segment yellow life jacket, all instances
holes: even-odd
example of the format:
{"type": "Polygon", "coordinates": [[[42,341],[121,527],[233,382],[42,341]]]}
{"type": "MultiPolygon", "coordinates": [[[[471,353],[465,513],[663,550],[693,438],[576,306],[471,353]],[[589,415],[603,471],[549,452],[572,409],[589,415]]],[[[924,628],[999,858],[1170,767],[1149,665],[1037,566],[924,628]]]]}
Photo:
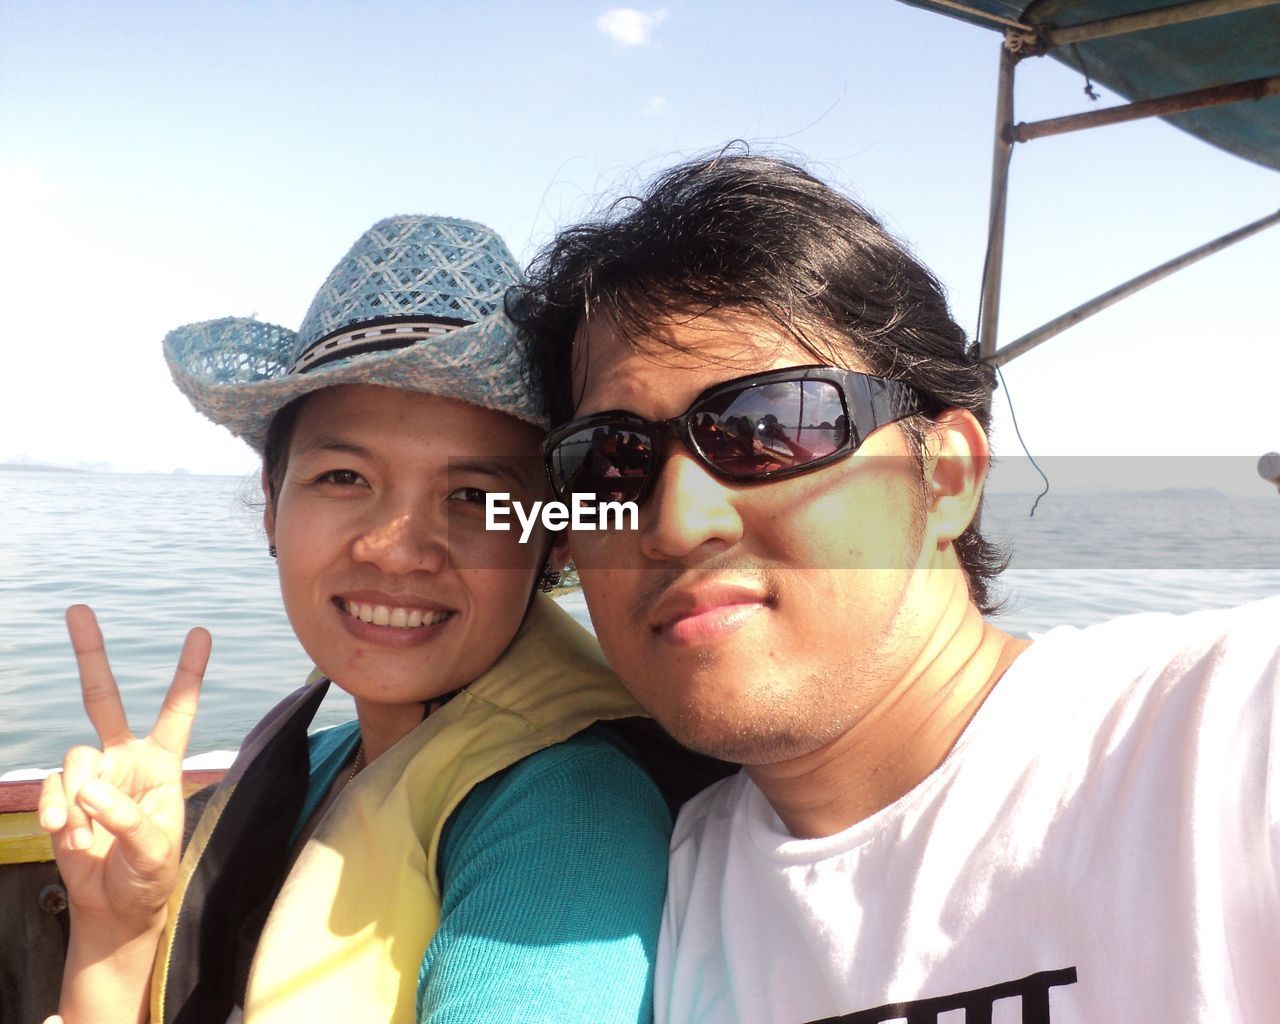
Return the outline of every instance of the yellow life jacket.
{"type": "MultiPolygon", "coordinates": [[[[306,841],[273,901],[274,881],[262,891],[270,910],[252,954],[243,1006],[246,1024],[272,1024],[312,1020],[413,1021],[419,970],[426,947],[438,927],[441,902],[436,864],[441,832],[450,815],[478,783],[534,752],[573,736],[593,723],[643,715],[606,665],[593,639],[551,600],[539,594],[517,637],[495,665],[360,773],[340,794],[306,841]]],[[[153,1022],[223,1021],[234,1002],[227,969],[245,930],[243,910],[230,907],[283,860],[305,786],[305,727],[320,700],[311,681],[252,732],[231,770],[201,818],[182,863],[154,973],[151,996],[153,1022]],[[291,796],[277,799],[270,786],[278,776],[290,773],[291,796]]]]}

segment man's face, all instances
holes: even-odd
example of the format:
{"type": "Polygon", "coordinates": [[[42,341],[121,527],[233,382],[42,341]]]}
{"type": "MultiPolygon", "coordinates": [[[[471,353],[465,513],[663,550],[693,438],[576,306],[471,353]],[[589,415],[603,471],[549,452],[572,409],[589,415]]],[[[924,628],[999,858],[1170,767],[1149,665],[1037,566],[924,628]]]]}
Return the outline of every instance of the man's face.
{"type": "MultiPolygon", "coordinates": [[[[876,430],[853,456],[809,473],[776,482],[732,485],[711,474],[679,441],[670,442],[660,476],[640,512],[639,529],[575,533],[570,542],[596,632],[610,662],[636,697],[670,733],[689,747],[745,764],[774,763],[817,750],[894,701],[893,689],[917,657],[936,588],[927,569],[936,540],[928,533],[921,470],[899,425],[876,430]]],[[[813,363],[813,357],[773,325],[759,318],[716,314],[692,318],[665,329],[676,346],[633,347],[605,317],[581,329],[575,344],[575,393],[581,396],[575,417],[621,409],[655,421],[679,415],[707,387],[750,373],[813,363]]]]}

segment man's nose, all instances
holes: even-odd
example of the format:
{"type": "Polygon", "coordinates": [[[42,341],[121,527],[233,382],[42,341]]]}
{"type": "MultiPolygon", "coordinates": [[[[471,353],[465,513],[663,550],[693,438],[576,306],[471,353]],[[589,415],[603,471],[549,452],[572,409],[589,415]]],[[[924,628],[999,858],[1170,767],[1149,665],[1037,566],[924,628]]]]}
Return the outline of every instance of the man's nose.
{"type": "Polygon", "coordinates": [[[641,550],[646,557],[659,560],[686,557],[703,544],[731,547],[742,538],[743,522],[735,503],[737,490],[716,477],[677,441],[668,442],[664,461],[652,491],[642,509],[641,550]]]}

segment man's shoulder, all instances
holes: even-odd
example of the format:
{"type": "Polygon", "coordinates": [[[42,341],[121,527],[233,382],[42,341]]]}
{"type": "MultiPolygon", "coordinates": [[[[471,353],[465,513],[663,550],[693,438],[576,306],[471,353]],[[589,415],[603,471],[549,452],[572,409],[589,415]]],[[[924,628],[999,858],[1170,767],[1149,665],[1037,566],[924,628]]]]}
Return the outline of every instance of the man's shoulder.
{"type": "Polygon", "coordinates": [[[1280,595],[1233,607],[1202,610],[1187,613],[1147,612],[1128,615],[1087,627],[1058,627],[1036,642],[1046,651],[1052,651],[1056,659],[1077,652],[1086,657],[1107,656],[1131,667],[1152,667],[1161,663],[1184,663],[1209,651],[1227,646],[1249,646],[1275,651],[1280,644],[1280,595]]]}
{"type": "Polygon", "coordinates": [[[1265,655],[1269,652],[1273,655],[1280,647],[1280,594],[1236,607],[1192,613],[1181,617],[1171,631],[1184,649],[1206,651],[1214,649],[1236,648],[1242,651],[1252,650],[1265,655]]]}
{"type": "Polygon", "coordinates": [[[1032,719],[1057,721],[1055,728],[1069,731],[1071,723],[1087,733],[1101,727],[1118,713],[1166,716],[1173,707],[1190,711],[1207,701],[1223,709],[1247,703],[1254,708],[1276,701],[1280,687],[1280,596],[1236,607],[1179,614],[1145,612],[1082,628],[1060,627],[1040,638],[1019,659],[999,685],[979,720],[1005,727],[1032,719]]]}

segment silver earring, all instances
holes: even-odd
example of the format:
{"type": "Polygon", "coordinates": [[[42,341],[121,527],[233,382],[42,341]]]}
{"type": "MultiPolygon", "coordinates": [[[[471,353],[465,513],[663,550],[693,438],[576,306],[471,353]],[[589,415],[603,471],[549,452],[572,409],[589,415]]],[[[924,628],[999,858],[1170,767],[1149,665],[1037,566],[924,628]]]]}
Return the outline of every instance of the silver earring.
{"type": "Polygon", "coordinates": [[[270,544],[268,548],[268,552],[270,557],[275,558],[277,557],[277,549],[274,544],[270,544]]]}
{"type": "Polygon", "coordinates": [[[553,570],[549,565],[544,565],[541,572],[538,583],[538,589],[544,593],[549,593],[555,590],[560,583],[561,575],[558,571],[553,570]]]}

